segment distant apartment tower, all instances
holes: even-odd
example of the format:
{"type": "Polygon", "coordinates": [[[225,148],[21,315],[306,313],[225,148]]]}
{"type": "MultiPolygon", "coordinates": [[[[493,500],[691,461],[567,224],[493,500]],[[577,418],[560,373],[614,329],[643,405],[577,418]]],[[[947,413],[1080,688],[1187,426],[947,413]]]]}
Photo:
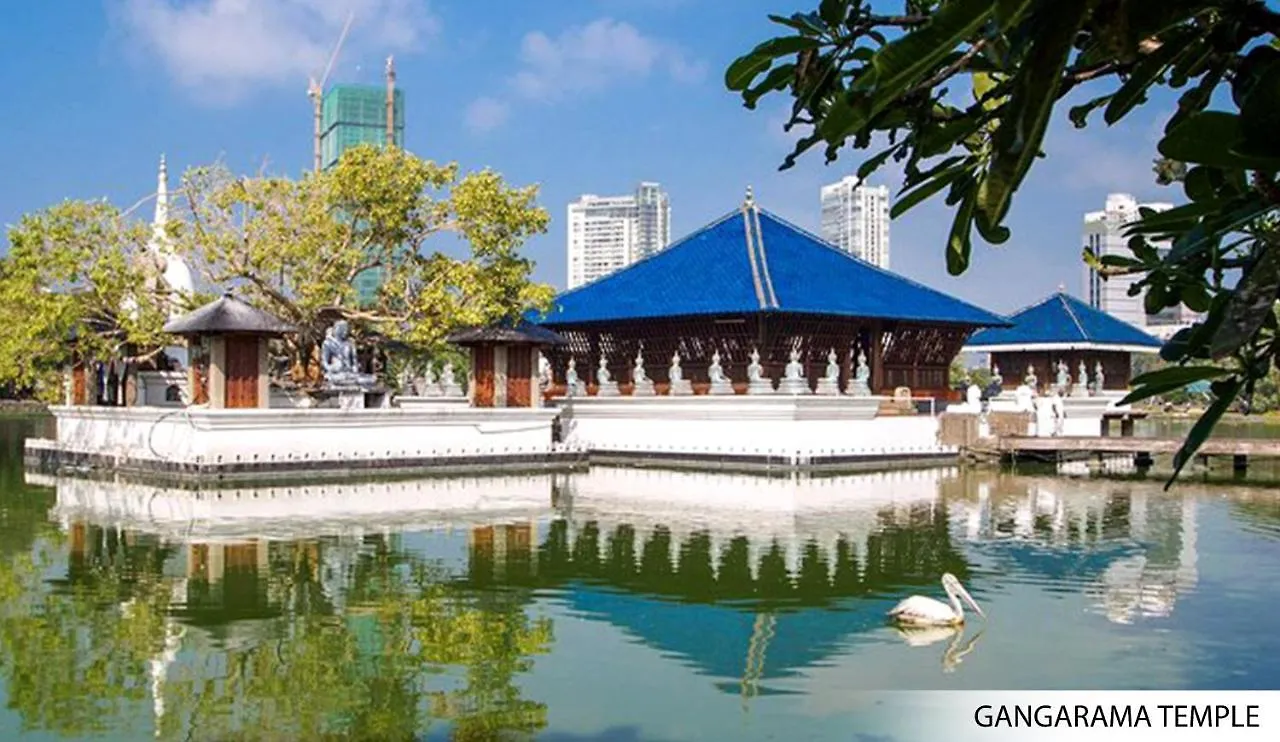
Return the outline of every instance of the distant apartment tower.
{"type": "Polygon", "coordinates": [[[821,226],[823,238],[846,252],[885,269],[890,268],[889,219],[889,191],[887,187],[863,185],[855,176],[847,176],[838,182],[821,187],[821,226]]]}
{"type": "MultiPolygon", "coordinates": [[[[336,164],[343,152],[359,144],[385,145],[387,137],[386,87],[375,85],[336,85],[324,92],[322,104],[321,139],[321,167],[328,169],[336,164]]],[[[382,269],[374,268],[359,273],[354,280],[358,302],[364,306],[374,301],[384,278],[382,269]]],[[[397,88],[394,92],[392,116],[394,143],[398,147],[404,146],[404,94],[397,88]]]]}
{"type": "MultiPolygon", "coordinates": [[[[1141,279],[1141,275],[1116,275],[1105,279],[1096,271],[1086,265],[1084,270],[1085,300],[1091,306],[1106,312],[1119,319],[1161,337],[1169,335],[1171,331],[1196,321],[1197,316],[1182,306],[1164,309],[1156,315],[1148,315],[1145,310],[1143,294],[1129,296],[1130,287],[1141,279]]],[[[1153,203],[1139,204],[1132,195],[1121,193],[1108,194],[1104,210],[1086,213],[1084,217],[1084,231],[1085,249],[1098,258],[1108,255],[1133,257],[1125,232],[1125,226],[1141,218],[1139,208],[1146,208],[1159,212],[1171,209],[1174,205],[1167,203],[1153,203]]],[[[1162,254],[1171,248],[1168,243],[1152,243],[1162,254]]]]}
{"type": "Polygon", "coordinates": [[[662,250],[670,244],[670,205],[668,196],[657,183],[643,182],[632,196],[601,196],[586,194],[567,207],[567,285],[571,289],[603,277],[619,269],[662,250]]]}

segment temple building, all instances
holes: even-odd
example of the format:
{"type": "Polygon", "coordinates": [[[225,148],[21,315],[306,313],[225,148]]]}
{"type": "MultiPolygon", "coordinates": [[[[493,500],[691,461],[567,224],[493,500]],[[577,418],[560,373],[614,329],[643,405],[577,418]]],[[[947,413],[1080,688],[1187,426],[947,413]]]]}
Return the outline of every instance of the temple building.
{"type": "Polygon", "coordinates": [[[602,355],[608,371],[625,387],[631,380],[633,360],[643,353],[659,394],[666,392],[668,364],[677,353],[685,377],[698,392],[705,391],[714,353],[738,393],[745,392],[748,362],[757,350],[766,377],[777,379],[796,350],[807,381],[821,378],[833,351],[840,367],[839,388],[846,389],[860,365],[869,366],[871,394],[890,394],[905,386],[913,396],[947,395],[949,365],[974,330],[1008,324],[994,314],[867,263],[758,207],[749,191],[741,207],[656,254],[598,280],[561,294],[539,322],[565,338],[568,344],[549,350],[554,389],[562,389],[569,359],[582,371],[599,368],[602,355]]]}
{"type": "Polygon", "coordinates": [[[1086,385],[1093,389],[1101,370],[1102,382],[1100,391],[1128,389],[1132,375],[1132,355],[1157,353],[1162,345],[1161,341],[1137,328],[1060,290],[1042,301],[1015,313],[1008,318],[1011,326],[988,328],[974,334],[964,348],[964,352],[989,353],[992,368],[1000,373],[1004,389],[1014,389],[1033,375],[1041,391],[1055,384],[1064,368],[1071,384],[1079,384],[1082,367],[1086,385]]]}

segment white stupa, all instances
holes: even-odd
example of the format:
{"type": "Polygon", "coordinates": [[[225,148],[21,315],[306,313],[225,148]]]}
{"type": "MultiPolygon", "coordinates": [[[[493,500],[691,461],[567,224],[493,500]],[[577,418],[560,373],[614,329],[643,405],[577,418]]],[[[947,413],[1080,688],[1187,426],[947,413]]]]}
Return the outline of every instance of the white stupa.
{"type": "MultiPolygon", "coordinates": [[[[153,267],[157,270],[168,295],[168,310],[169,320],[183,315],[187,310],[182,298],[193,296],[195,289],[193,275],[189,266],[173,249],[172,240],[167,231],[169,212],[168,206],[167,167],[163,153],[160,158],[155,210],[152,226],[152,235],[147,246],[147,251],[153,267]]],[[[165,347],[166,355],[185,368],[190,358],[186,347],[177,345],[165,347]]]]}
{"type": "Polygon", "coordinates": [[[164,155],[161,155],[159,169],[155,212],[152,227],[152,237],[148,244],[148,248],[162,272],[162,278],[172,296],[169,313],[172,319],[185,313],[179,298],[194,294],[194,282],[192,272],[184,260],[173,251],[171,239],[167,233],[168,213],[167,168],[164,155]]]}

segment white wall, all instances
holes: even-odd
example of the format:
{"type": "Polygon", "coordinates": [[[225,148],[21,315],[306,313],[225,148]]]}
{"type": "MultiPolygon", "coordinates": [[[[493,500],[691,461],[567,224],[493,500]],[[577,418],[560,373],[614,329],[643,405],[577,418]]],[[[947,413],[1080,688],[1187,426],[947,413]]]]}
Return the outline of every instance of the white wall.
{"type": "Polygon", "coordinates": [[[900,454],[905,453],[950,453],[957,449],[938,445],[938,418],[927,416],[875,416],[885,398],[770,395],[703,396],[683,397],[572,397],[560,401],[565,442],[593,450],[682,454],[808,456],[900,454]]]}
{"type": "Polygon", "coordinates": [[[344,410],[314,409],[273,409],[227,410],[61,406],[50,408],[57,420],[57,446],[65,451],[146,460],[199,464],[353,460],[447,456],[544,453],[552,450],[551,427],[554,411],[542,409],[479,409],[442,405],[430,407],[344,410]]]}

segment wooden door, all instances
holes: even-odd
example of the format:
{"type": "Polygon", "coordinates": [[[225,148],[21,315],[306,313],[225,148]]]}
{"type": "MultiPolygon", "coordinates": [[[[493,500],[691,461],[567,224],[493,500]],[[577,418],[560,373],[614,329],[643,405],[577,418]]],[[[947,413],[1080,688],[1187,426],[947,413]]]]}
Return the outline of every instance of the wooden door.
{"type": "Polygon", "coordinates": [[[258,408],[259,342],[256,337],[226,337],[225,342],[225,386],[226,394],[225,407],[231,409],[258,408]]]}
{"type": "Polygon", "coordinates": [[[86,369],[84,364],[78,363],[73,366],[72,373],[72,395],[71,404],[76,405],[84,405],[88,403],[87,396],[86,369]]]}
{"type": "Polygon", "coordinates": [[[533,376],[532,357],[531,351],[527,347],[514,346],[507,349],[507,384],[506,407],[531,407],[531,381],[533,376]]]}
{"type": "Polygon", "coordinates": [[[494,350],[493,346],[481,346],[473,349],[473,365],[475,381],[474,403],[475,407],[493,407],[495,400],[495,373],[494,350]]]}

